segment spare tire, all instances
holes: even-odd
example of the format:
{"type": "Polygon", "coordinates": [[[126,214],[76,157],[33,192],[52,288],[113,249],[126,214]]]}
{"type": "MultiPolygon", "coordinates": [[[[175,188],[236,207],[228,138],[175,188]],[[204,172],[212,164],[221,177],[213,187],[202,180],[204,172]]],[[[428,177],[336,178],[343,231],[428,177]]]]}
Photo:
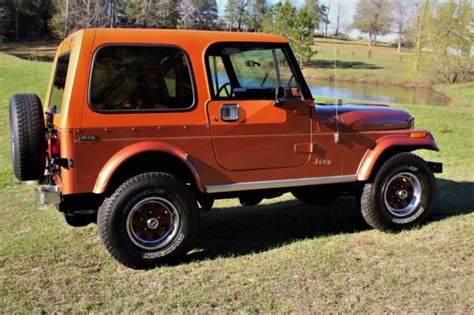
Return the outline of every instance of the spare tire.
{"type": "Polygon", "coordinates": [[[46,150],[47,146],[45,134],[45,126],[43,110],[41,102],[37,95],[31,94],[17,94],[12,97],[10,101],[10,130],[11,152],[13,168],[16,178],[22,181],[41,179],[44,174],[46,158],[46,150]]]}

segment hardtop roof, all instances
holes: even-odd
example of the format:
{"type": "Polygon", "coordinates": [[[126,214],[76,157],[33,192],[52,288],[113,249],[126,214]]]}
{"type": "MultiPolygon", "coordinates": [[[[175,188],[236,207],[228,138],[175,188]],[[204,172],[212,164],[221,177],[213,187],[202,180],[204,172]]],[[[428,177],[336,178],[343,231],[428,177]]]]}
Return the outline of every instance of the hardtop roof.
{"type": "Polygon", "coordinates": [[[288,43],[287,39],[279,35],[260,33],[234,32],[214,31],[192,30],[158,29],[137,29],[115,28],[98,28],[96,29],[86,29],[78,31],[70,35],[65,41],[76,36],[80,33],[85,37],[93,38],[94,46],[99,46],[107,44],[115,44],[119,43],[126,44],[152,44],[173,45],[180,46],[190,53],[201,53],[209,46],[215,43],[222,42],[250,42],[273,43],[288,43]]]}

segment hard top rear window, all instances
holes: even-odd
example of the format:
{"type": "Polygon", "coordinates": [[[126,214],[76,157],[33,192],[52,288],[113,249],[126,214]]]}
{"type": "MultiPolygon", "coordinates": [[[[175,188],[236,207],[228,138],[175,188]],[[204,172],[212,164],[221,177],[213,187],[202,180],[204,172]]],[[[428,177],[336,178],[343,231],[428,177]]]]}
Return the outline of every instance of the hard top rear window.
{"type": "Polygon", "coordinates": [[[66,81],[69,66],[70,56],[70,52],[60,55],[57,61],[56,66],[50,98],[48,107],[51,112],[55,113],[59,113],[63,102],[64,92],[66,81]]]}
{"type": "Polygon", "coordinates": [[[164,111],[185,110],[191,108],[194,103],[194,95],[190,67],[184,53],[176,47],[152,46],[122,46],[114,45],[101,48],[96,54],[90,86],[90,104],[94,110],[104,112],[155,111],[164,111]]]}

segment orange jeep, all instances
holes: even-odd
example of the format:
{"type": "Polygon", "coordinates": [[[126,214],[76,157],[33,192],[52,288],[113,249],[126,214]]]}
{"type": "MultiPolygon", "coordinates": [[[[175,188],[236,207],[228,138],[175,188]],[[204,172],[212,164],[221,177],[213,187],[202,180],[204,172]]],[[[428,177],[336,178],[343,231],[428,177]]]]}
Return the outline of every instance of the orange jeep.
{"type": "Polygon", "coordinates": [[[418,149],[439,150],[429,131],[414,129],[414,119],[408,112],[382,105],[324,104],[315,103],[286,39],[276,35],[174,30],[91,29],[74,33],[60,44],[55,57],[44,108],[37,96],[29,94],[14,95],[10,104],[11,142],[14,173],[19,180],[39,180],[43,185],[38,188],[42,202],[56,202],[70,225],[79,226],[97,222],[100,237],[105,247],[119,262],[134,268],[145,268],[169,262],[185,254],[192,246],[199,224],[198,206],[210,210],[215,199],[239,198],[242,205],[256,205],[264,198],[273,198],[289,191],[299,200],[314,205],[327,204],[343,193],[351,193],[360,197],[362,214],[369,225],[382,230],[398,230],[420,224],[432,210],[435,194],[434,172],[441,172],[442,164],[428,163],[410,152],[418,149]]]}

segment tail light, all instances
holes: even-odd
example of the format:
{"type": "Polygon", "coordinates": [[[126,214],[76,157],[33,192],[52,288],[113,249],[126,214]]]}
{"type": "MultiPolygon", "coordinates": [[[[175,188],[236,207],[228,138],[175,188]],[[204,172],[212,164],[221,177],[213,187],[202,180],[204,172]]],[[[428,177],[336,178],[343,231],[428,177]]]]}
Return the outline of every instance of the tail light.
{"type": "Polygon", "coordinates": [[[58,138],[56,137],[49,137],[48,140],[48,159],[51,160],[60,156],[60,143],[58,138]]]}

